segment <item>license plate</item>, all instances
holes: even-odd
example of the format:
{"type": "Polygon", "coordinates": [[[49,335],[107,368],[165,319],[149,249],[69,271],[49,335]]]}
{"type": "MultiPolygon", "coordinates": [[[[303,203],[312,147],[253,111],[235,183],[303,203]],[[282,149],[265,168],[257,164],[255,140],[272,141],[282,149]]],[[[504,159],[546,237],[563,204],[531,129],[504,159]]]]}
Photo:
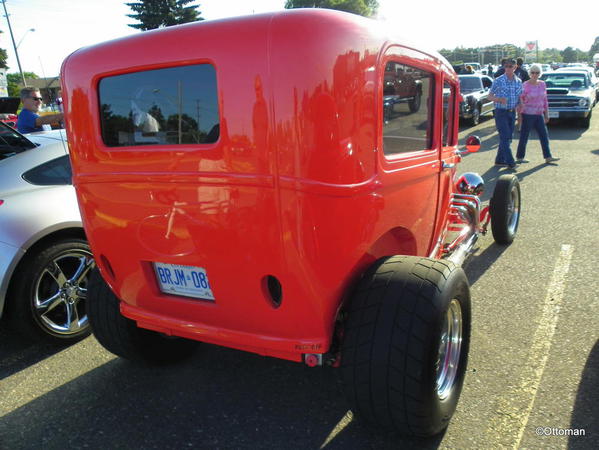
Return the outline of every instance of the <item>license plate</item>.
{"type": "Polygon", "coordinates": [[[159,287],[162,292],[168,294],[195,298],[214,301],[215,300],[208,278],[205,268],[189,266],[169,264],[154,262],[154,268],[159,287]]]}
{"type": "Polygon", "coordinates": [[[548,117],[551,118],[559,118],[559,111],[549,111],[548,113],[548,117]]]}

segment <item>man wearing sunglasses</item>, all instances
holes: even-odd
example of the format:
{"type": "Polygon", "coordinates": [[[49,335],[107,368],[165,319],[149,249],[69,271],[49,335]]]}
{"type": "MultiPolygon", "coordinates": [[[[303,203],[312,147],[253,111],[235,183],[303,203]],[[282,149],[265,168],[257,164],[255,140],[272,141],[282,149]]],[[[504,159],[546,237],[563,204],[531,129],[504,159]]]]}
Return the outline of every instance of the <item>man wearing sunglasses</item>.
{"type": "Polygon", "coordinates": [[[514,169],[516,164],[510,147],[514,130],[516,118],[516,108],[520,101],[520,96],[522,92],[522,81],[514,73],[516,66],[516,61],[513,59],[507,59],[503,66],[505,73],[494,80],[490,90],[489,99],[494,102],[495,110],[495,121],[500,141],[495,161],[495,165],[514,169]]]}
{"type": "Polygon", "coordinates": [[[17,126],[18,131],[22,133],[29,133],[43,130],[42,124],[51,124],[63,121],[63,114],[59,113],[40,116],[38,112],[42,104],[42,98],[39,90],[32,88],[25,88],[21,90],[21,95],[20,95],[23,107],[18,117],[17,126]]]}

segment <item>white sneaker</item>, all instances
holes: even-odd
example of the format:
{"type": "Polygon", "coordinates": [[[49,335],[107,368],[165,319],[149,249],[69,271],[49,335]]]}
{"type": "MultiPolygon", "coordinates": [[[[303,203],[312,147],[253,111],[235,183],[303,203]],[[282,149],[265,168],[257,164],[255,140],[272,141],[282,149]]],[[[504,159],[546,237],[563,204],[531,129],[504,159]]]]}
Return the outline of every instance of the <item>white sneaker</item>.
{"type": "Polygon", "coordinates": [[[562,158],[550,157],[549,158],[545,158],[545,162],[548,163],[559,161],[562,158]]]}

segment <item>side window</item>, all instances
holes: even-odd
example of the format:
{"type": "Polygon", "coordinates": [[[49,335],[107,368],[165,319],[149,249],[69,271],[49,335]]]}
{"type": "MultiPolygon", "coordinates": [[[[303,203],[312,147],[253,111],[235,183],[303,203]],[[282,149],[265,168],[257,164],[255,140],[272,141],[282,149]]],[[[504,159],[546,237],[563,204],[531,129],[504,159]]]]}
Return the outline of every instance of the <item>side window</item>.
{"type": "Polygon", "coordinates": [[[456,95],[456,87],[445,80],[443,88],[443,121],[442,142],[442,146],[446,147],[447,146],[455,145],[455,131],[453,126],[454,118],[456,95]]]}
{"type": "Polygon", "coordinates": [[[383,84],[383,143],[385,155],[390,155],[427,149],[431,147],[432,133],[431,113],[433,106],[432,102],[434,89],[433,82],[434,78],[431,73],[406,65],[395,62],[388,62],[385,68],[383,84]]]}
{"type": "Polygon", "coordinates": [[[217,142],[219,135],[219,117],[215,68],[209,64],[197,64],[138,72],[108,77],[101,80],[99,84],[100,116],[104,143],[111,147],[145,145],[203,144],[217,142]]]}
{"type": "Polygon", "coordinates": [[[46,162],[25,172],[22,176],[23,179],[31,184],[44,186],[55,185],[65,185],[72,184],[71,180],[72,176],[70,161],[68,155],[65,155],[46,162]]]}

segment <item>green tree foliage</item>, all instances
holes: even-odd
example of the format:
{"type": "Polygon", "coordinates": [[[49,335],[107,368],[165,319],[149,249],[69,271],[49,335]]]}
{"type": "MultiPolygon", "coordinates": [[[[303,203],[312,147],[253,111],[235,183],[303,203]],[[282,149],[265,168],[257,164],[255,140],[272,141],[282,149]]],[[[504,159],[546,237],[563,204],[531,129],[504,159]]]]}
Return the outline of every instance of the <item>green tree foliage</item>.
{"type": "Polygon", "coordinates": [[[349,12],[367,17],[373,16],[376,12],[379,5],[377,0],[287,0],[285,4],[285,9],[304,8],[323,8],[332,9],[349,12]]]}
{"type": "Polygon", "coordinates": [[[7,52],[5,49],[0,49],[0,68],[8,69],[7,60],[8,57],[7,52]]]}
{"type": "MultiPolygon", "coordinates": [[[[509,57],[515,58],[520,57],[525,57],[525,49],[511,44],[499,44],[480,48],[466,48],[460,47],[453,49],[442,49],[438,52],[445,57],[449,62],[455,65],[461,64],[465,62],[480,62],[484,65],[490,64],[498,64],[502,58],[509,57]]],[[[580,50],[569,47],[563,50],[553,48],[546,48],[541,50],[537,53],[529,56],[526,62],[544,63],[563,62],[582,62],[589,61],[594,53],[590,54],[580,50]]]]}
{"type": "Polygon", "coordinates": [[[578,61],[577,52],[571,47],[566,47],[561,53],[563,60],[563,62],[567,63],[576,62],[578,61]]]}
{"type": "Polygon", "coordinates": [[[198,11],[199,5],[188,5],[196,0],[143,0],[139,1],[126,3],[136,14],[127,14],[127,16],[141,22],[137,24],[129,24],[129,26],[144,31],[163,27],[204,20],[198,11]]]}
{"type": "Polygon", "coordinates": [[[593,55],[597,53],[599,53],[599,37],[598,35],[595,39],[595,40],[588,53],[589,60],[592,60],[593,55]]]}
{"type": "MultiPolygon", "coordinates": [[[[22,83],[22,79],[20,73],[16,72],[17,73],[9,73],[6,75],[7,79],[7,83],[8,95],[16,97],[16,96],[20,96],[20,89],[22,89],[18,85],[22,83]]],[[[24,77],[27,79],[38,79],[39,77],[38,75],[32,72],[23,72],[24,77]]]]}

